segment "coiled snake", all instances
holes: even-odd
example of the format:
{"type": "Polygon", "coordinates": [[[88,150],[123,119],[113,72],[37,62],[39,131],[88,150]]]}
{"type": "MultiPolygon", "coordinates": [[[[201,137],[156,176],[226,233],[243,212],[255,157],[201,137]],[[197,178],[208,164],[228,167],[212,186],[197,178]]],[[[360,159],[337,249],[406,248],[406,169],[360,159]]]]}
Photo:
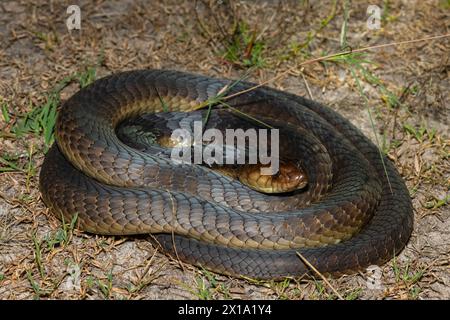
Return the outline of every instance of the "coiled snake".
{"type": "Polygon", "coordinates": [[[230,95],[252,87],[251,83],[237,82],[166,70],[141,70],[120,73],[100,79],[73,95],[62,107],[57,118],[55,133],[57,143],[47,152],[40,176],[40,188],[44,202],[55,213],[68,221],[77,213],[79,228],[88,232],[107,235],[153,234],[164,250],[186,262],[202,266],[219,273],[265,279],[301,275],[311,271],[297,253],[324,274],[340,274],[354,272],[373,264],[380,264],[390,259],[404,247],[412,231],[413,223],[412,207],[408,190],[391,162],[380,153],[377,147],[347,120],[329,108],[305,98],[266,87],[259,87],[227,100],[227,104],[234,110],[278,127],[282,133],[285,127],[297,134],[284,134],[291,149],[300,156],[308,177],[308,186],[302,191],[271,195],[258,192],[205,166],[180,163],[135,149],[125,144],[117,137],[116,128],[123,120],[145,113],[159,113],[165,111],[187,112],[221,93],[226,86],[230,95]]]}

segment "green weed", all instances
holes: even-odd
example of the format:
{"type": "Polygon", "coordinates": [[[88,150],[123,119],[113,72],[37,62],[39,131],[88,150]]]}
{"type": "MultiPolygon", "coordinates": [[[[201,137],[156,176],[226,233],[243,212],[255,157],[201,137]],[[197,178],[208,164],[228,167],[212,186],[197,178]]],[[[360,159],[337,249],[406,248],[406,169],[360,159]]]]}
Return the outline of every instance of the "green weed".
{"type": "Polygon", "coordinates": [[[8,124],[9,123],[11,119],[8,110],[8,104],[6,102],[2,102],[4,103],[1,103],[1,109],[3,118],[6,124],[8,124]]]}
{"type": "Polygon", "coordinates": [[[23,136],[25,134],[31,133],[37,136],[43,135],[46,149],[53,143],[54,139],[53,132],[56,120],[57,108],[59,104],[59,94],[53,94],[48,95],[46,102],[40,107],[35,107],[20,121],[12,128],[12,132],[19,137],[23,136]]]}
{"type": "Polygon", "coordinates": [[[265,48],[265,43],[257,37],[256,31],[251,31],[246,23],[241,22],[236,25],[236,27],[226,47],[225,51],[222,55],[223,59],[237,66],[246,68],[253,67],[263,68],[266,63],[263,56],[265,48]]]}
{"type": "Polygon", "coordinates": [[[362,290],[361,288],[358,288],[354,289],[344,295],[344,299],[347,300],[354,300],[358,299],[361,294],[362,290]]]}
{"type": "Polygon", "coordinates": [[[42,258],[42,254],[41,241],[37,239],[35,232],[32,236],[32,238],[34,246],[34,259],[38,269],[41,276],[42,277],[46,276],[45,275],[45,271],[43,265],[42,258]]]}
{"type": "Polygon", "coordinates": [[[112,270],[107,274],[106,282],[103,281],[99,279],[97,281],[97,285],[100,290],[105,298],[108,299],[111,297],[112,285],[113,281],[113,277],[112,270]]]}
{"type": "Polygon", "coordinates": [[[46,235],[45,240],[47,246],[47,250],[52,250],[58,246],[66,246],[70,242],[71,236],[75,226],[78,216],[79,215],[75,214],[70,222],[71,223],[66,223],[62,215],[62,223],[61,221],[62,226],[54,233],[50,233],[46,235]]]}
{"type": "Polygon", "coordinates": [[[427,201],[424,205],[425,208],[430,209],[437,209],[444,206],[449,204],[450,202],[450,194],[449,194],[444,197],[445,198],[439,199],[434,197],[434,199],[430,201],[427,201]]]}
{"type": "Polygon", "coordinates": [[[422,125],[418,128],[417,128],[407,123],[403,125],[404,130],[415,138],[418,142],[422,143],[426,138],[431,142],[434,140],[436,133],[436,129],[434,128],[427,128],[426,126],[422,125]]]}
{"type": "Polygon", "coordinates": [[[25,170],[21,167],[19,163],[20,156],[16,155],[10,155],[6,154],[1,156],[0,157],[0,173],[5,172],[19,171],[22,172],[25,170]]]}
{"type": "Polygon", "coordinates": [[[413,299],[416,299],[421,289],[417,284],[423,277],[425,273],[425,269],[420,269],[413,271],[411,268],[410,262],[407,262],[405,266],[400,266],[397,261],[395,256],[393,262],[393,269],[396,282],[402,282],[408,289],[409,293],[413,299]]]}
{"type": "Polygon", "coordinates": [[[197,287],[195,291],[193,293],[201,300],[211,300],[213,297],[213,291],[212,293],[211,288],[208,284],[204,279],[203,277],[197,277],[196,280],[197,287]]]}
{"type": "MultiPolygon", "coordinates": [[[[44,152],[47,152],[49,148],[54,142],[54,128],[56,123],[57,111],[58,107],[60,104],[60,94],[63,89],[75,80],[79,84],[81,88],[85,87],[94,81],[96,77],[96,67],[88,67],[85,71],[77,73],[71,76],[66,77],[57,84],[47,95],[44,103],[39,106],[31,106],[31,110],[20,118],[11,130],[18,138],[26,134],[32,134],[38,137],[43,137],[44,141],[44,152]]],[[[4,117],[6,113],[2,112],[4,117]]]]}

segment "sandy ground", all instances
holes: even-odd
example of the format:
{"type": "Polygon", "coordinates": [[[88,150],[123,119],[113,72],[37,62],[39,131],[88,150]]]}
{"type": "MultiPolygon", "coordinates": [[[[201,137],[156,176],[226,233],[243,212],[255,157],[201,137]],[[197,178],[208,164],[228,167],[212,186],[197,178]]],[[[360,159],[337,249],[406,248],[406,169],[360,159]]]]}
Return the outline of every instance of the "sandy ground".
{"type": "MultiPolygon", "coordinates": [[[[346,299],[450,299],[450,212],[449,208],[450,172],[449,42],[448,38],[371,50],[365,58],[375,63],[364,65],[368,73],[376,78],[365,77],[360,69],[353,77],[351,64],[342,62],[320,62],[299,66],[306,60],[339,51],[341,30],[344,20],[343,2],[323,1],[176,1],[81,1],[81,30],[68,31],[66,25],[68,1],[1,1],[0,6],[0,104],[3,114],[0,118],[0,299],[62,298],[67,299],[170,299],[174,298],[217,299],[229,298],[266,299],[337,299],[336,293],[322,281],[304,278],[275,282],[256,282],[220,276],[168,259],[154,248],[145,237],[103,237],[85,234],[61,223],[47,210],[41,200],[37,185],[39,172],[45,150],[43,126],[36,116],[49,102],[49,94],[64,78],[75,78],[59,92],[63,102],[96,72],[96,78],[119,71],[141,68],[164,68],[181,70],[221,77],[237,78],[245,73],[249,64],[257,64],[251,73],[251,81],[265,81],[289,69],[287,74],[269,85],[326,103],[343,114],[372,139],[376,137],[404,178],[410,191],[414,207],[415,225],[409,244],[399,256],[382,267],[378,287],[374,289],[367,284],[368,275],[364,273],[329,280],[334,289],[346,299]],[[375,120],[375,131],[370,124],[368,108],[375,120]],[[368,97],[368,107],[364,106],[363,94],[368,97]],[[28,113],[28,126],[22,126],[28,113]],[[225,52],[236,52],[235,59],[225,52]]],[[[354,48],[407,40],[448,33],[450,25],[450,5],[448,1],[378,1],[382,12],[379,30],[370,30],[367,26],[367,1],[351,1],[347,30],[347,46],[354,48]]]]}

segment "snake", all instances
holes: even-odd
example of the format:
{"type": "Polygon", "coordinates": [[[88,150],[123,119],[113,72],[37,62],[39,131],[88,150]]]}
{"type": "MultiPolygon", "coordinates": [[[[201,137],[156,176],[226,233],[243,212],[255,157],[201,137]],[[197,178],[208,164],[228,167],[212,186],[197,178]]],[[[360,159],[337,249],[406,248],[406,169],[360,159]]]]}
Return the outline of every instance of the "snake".
{"type": "Polygon", "coordinates": [[[318,274],[336,276],[358,272],[372,265],[381,265],[390,260],[406,246],[413,229],[413,211],[409,191],[394,165],[378,147],[348,120],[329,107],[301,96],[243,80],[222,79],[172,70],[146,69],[119,72],[97,80],[77,92],[64,102],[58,113],[55,126],[55,142],[46,154],[41,168],[39,185],[43,201],[56,216],[66,222],[76,218],[76,227],[88,233],[116,236],[148,235],[164,253],[181,261],[224,275],[257,279],[279,279],[318,274]],[[246,119],[258,128],[263,123],[280,131],[280,151],[297,158],[307,176],[307,185],[297,190],[272,194],[255,189],[206,165],[176,161],[157,152],[152,153],[136,148],[119,138],[118,129],[126,121],[146,115],[177,114],[180,121],[206,109],[217,112],[210,119],[210,127],[231,117],[246,119]]]}

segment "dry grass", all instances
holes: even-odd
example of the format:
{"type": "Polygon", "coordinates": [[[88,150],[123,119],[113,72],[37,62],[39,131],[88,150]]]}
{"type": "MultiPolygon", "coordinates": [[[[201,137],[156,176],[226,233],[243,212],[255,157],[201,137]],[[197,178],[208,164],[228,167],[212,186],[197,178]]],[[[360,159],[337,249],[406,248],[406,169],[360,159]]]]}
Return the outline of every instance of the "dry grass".
{"type": "MultiPolygon", "coordinates": [[[[307,279],[290,279],[280,282],[256,282],[219,276],[166,258],[143,237],[102,237],[81,233],[67,220],[63,225],[43,206],[37,186],[39,170],[49,139],[45,138],[52,123],[52,113],[60,102],[97,77],[119,71],[140,68],[169,68],[222,77],[238,78],[251,66],[252,81],[263,82],[288,70],[287,75],[274,82],[272,86],[302,95],[310,96],[339,110],[371,138],[375,138],[361,95],[365,95],[375,121],[375,130],[382,148],[397,165],[411,192],[415,213],[415,228],[409,244],[399,257],[382,267],[382,289],[372,290],[366,286],[366,273],[327,280],[343,299],[450,299],[450,213],[449,206],[450,172],[449,43],[448,39],[380,49],[365,56],[375,64],[365,64],[352,75],[349,61],[322,62],[298,67],[306,59],[340,51],[340,38],[344,12],[341,2],[262,1],[257,4],[249,1],[154,1],[81,1],[82,30],[68,32],[65,25],[67,1],[1,1],[0,6],[1,41],[0,50],[0,147],[0,299],[56,298],[117,299],[191,298],[212,299],[232,298],[303,299],[334,299],[338,296],[322,281],[307,279]],[[30,116],[25,126],[23,121],[26,114],[30,116]],[[364,77],[364,71],[377,78],[364,77]],[[363,90],[358,90],[358,80],[363,90]]],[[[354,48],[448,33],[450,25],[448,1],[385,2],[381,30],[369,31],[366,26],[367,1],[352,1],[347,28],[347,44],[354,48]]]]}

